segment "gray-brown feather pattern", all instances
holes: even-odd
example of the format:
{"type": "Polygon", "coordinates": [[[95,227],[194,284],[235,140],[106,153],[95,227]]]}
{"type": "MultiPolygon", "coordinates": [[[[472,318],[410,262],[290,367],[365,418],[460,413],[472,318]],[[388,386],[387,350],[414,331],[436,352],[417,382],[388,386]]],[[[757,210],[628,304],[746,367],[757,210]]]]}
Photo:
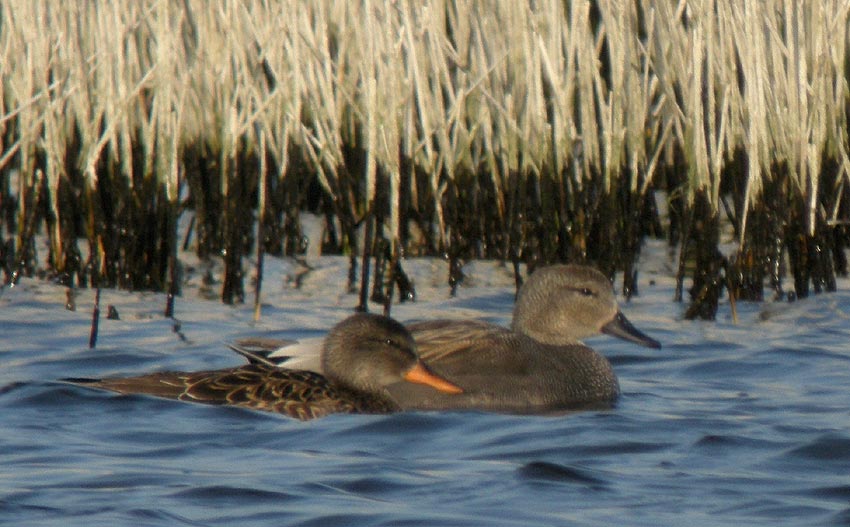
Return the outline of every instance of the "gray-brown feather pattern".
{"type": "Polygon", "coordinates": [[[87,385],[126,394],[139,393],[174,399],[208,404],[229,405],[280,413],[303,420],[325,416],[334,413],[385,413],[399,410],[397,406],[384,397],[355,392],[335,384],[320,374],[301,370],[283,370],[260,365],[247,365],[241,367],[221,370],[194,372],[166,372],[119,379],[106,379],[87,385]]]}

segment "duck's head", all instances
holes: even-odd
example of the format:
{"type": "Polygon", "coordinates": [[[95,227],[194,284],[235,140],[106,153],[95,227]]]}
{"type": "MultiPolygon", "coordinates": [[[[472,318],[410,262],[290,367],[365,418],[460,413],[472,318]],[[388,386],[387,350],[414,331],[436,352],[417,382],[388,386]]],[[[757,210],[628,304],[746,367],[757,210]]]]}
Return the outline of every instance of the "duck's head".
{"type": "Polygon", "coordinates": [[[660,348],[660,344],[634,327],[619,310],[611,283],[602,273],[592,267],[577,265],[553,265],[536,270],[526,281],[520,289],[516,302],[513,315],[512,329],[547,344],[564,345],[573,344],[582,339],[602,333],[608,334],[652,348],[660,348]]]}
{"type": "Polygon", "coordinates": [[[350,316],[331,329],[324,341],[322,356],[323,371],[333,381],[359,391],[370,393],[382,393],[387,386],[402,381],[427,385],[439,391],[450,393],[461,393],[462,389],[433,373],[418,357],[414,340],[404,326],[390,318],[373,314],[361,313],[350,316]]]}

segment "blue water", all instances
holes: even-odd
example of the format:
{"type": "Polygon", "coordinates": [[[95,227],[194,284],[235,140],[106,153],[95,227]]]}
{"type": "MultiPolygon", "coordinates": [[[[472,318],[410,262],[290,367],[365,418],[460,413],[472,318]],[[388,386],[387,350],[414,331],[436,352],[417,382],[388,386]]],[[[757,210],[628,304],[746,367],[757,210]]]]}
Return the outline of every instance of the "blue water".
{"type": "MultiPolygon", "coordinates": [[[[231,337],[229,327],[242,327],[247,334],[244,310],[235,312],[236,322],[182,322],[189,339],[176,339],[152,307],[149,317],[124,317],[113,333],[117,335],[142,325],[153,334],[136,347],[130,341],[89,350],[78,337],[87,333],[87,313],[71,314],[40,299],[3,298],[0,309],[0,523],[10,525],[102,526],[333,525],[497,525],[850,525],[850,294],[845,291],[786,304],[740,304],[740,323],[732,324],[727,308],[714,323],[680,321],[681,306],[670,302],[669,291],[651,292],[624,309],[633,322],[665,344],[662,350],[647,350],[603,336],[587,341],[612,359],[624,392],[616,409],[547,417],[462,413],[415,413],[380,416],[340,415],[306,423],[242,409],[202,406],[138,396],[118,396],[53,382],[58,377],[140,373],[165,368],[200,369],[238,364],[238,358],[191,335],[206,335],[214,341],[231,337]]],[[[469,295],[461,305],[504,323],[510,315],[509,293],[469,295]]]]}

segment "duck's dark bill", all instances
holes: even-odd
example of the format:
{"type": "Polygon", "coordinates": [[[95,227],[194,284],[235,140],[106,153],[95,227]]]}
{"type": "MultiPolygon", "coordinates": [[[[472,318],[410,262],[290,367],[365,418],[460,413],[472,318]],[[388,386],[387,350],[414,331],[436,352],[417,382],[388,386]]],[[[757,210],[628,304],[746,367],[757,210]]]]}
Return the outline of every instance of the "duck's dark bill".
{"type": "Polygon", "coordinates": [[[426,385],[430,386],[442,392],[454,394],[463,393],[462,389],[454,384],[440,377],[433,373],[426,367],[421,362],[417,362],[415,366],[404,375],[404,379],[409,382],[426,385]]]}
{"type": "Polygon", "coordinates": [[[656,340],[646,335],[633,326],[619,310],[617,314],[610,322],[601,327],[601,332],[613,336],[642,345],[643,346],[657,349],[661,349],[661,344],[656,340]]]}

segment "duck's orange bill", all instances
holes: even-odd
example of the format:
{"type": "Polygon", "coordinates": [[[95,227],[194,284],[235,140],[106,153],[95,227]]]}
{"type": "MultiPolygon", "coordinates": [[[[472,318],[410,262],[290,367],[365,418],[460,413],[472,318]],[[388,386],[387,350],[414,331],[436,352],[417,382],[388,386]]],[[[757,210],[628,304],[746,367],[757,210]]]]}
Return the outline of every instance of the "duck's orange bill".
{"type": "Polygon", "coordinates": [[[404,375],[405,380],[411,382],[430,386],[442,392],[453,394],[463,393],[462,389],[454,384],[434,374],[421,362],[417,362],[415,366],[404,375]]]}

